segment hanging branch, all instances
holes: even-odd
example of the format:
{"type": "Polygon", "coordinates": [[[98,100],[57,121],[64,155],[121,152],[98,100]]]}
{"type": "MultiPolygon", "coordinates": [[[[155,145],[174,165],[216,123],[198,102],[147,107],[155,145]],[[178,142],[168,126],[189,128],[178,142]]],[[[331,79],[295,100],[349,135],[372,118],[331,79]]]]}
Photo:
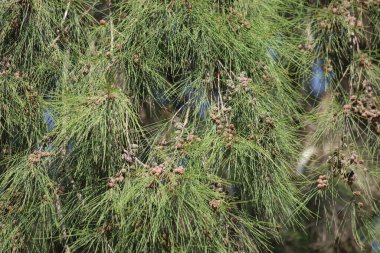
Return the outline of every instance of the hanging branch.
{"type": "Polygon", "coordinates": [[[109,0],[108,3],[109,12],[110,24],[110,37],[111,43],[110,41],[111,47],[110,49],[111,55],[113,58],[114,48],[114,27],[112,11],[112,4],[111,0],[109,0]]]}
{"type": "Polygon", "coordinates": [[[61,37],[61,36],[63,32],[67,32],[68,27],[63,27],[65,21],[68,15],[69,10],[71,3],[72,0],[69,0],[67,6],[65,10],[64,15],[60,24],[61,30],[61,31],[57,36],[55,39],[54,38],[50,45],[51,47],[55,47],[56,45],[56,44],[61,37]]]}
{"type": "MultiPolygon", "coordinates": [[[[63,220],[62,209],[62,204],[59,195],[59,190],[60,184],[58,184],[54,193],[55,199],[55,204],[59,221],[61,222],[63,220]]],[[[68,235],[67,230],[65,224],[62,224],[61,229],[62,227],[62,233],[64,241],[65,239],[65,244],[64,246],[66,253],[71,253],[70,248],[68,244],[68,235]]]]}

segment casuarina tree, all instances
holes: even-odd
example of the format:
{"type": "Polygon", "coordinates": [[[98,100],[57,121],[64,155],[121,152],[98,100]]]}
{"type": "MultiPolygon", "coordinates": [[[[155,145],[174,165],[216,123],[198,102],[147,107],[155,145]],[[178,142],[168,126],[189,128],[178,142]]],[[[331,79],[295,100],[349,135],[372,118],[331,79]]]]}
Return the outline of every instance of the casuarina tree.
{"type": "Polygon", "coordinates": [[[3,0],[0,4],[0,252],[294,252],[298,249],[325,252],[332,250],[376,250],[379,234],[377,220],[379,200],[379,152],[380,116],[378,96],[380,87],[380,1],[222,0],[3,0]],[[283,241],[290,236],[294,242],[283,241]]]}

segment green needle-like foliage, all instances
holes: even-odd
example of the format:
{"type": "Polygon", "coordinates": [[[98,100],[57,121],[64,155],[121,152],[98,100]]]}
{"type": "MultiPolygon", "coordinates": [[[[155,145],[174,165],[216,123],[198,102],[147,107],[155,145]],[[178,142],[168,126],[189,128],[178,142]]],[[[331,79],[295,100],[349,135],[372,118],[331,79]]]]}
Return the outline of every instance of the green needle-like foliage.
{"type": "Polygon", "coordinates": [[[377,1],[230,0],[98,0],[3,0],[0,6],[0,252],[271,252],[289,230],[298,230],[312,234],[311,228],[326,226],[338,246],[342,234],[348,234],[358,242],[353,247],[369,245],[377,236],[373,217],[379,213],[379,147],[380,119],[378,95],[380,87],[379,43],[380,7],[377,1]],[[319,86],[328,78],[325,95],[316,98],[309,84],[315,74],[315,62],[322,62],[319,86]],[[303,150],[313,145],[315,161],[305,161],[300,171],[296,166],[303,150]]]}

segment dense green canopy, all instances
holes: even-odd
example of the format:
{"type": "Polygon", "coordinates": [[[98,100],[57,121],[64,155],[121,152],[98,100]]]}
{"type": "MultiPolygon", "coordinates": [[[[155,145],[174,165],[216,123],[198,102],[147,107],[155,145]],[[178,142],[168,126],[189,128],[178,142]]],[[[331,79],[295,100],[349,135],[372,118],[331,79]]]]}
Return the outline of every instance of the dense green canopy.
{"type": "Polygon", "coordinates": [[[130,1],[52,0],[2,0],[0,7],[0,252],[269,252],[292,231],[306,232],[310,245],[321,240],[316,234],[327,233],[332,238],[318,249],[323,252],[349,238],[353,239],[350,247],[365,249],[377,238],[374,217],[379,214],[379,178],[380,116],[378,95],[380,91],[380,1],[222,0],[135,0],[130,1]],[[310,159],[304,149],[314,150],[310,159]]]}

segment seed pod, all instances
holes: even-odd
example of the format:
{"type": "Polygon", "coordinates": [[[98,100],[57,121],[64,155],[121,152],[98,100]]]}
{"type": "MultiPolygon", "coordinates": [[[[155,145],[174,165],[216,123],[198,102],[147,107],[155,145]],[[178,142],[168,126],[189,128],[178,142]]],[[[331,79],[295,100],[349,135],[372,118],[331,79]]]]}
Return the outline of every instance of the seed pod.
{"type": "Polygon", "coordinates": [[[318,184],[317,187],[319,189],[324,189],[325,187],[326,186],[322,184],[318,184]]]}
{"type": "Polygon", "coordinates": [[[103,26],[104,25],[106,24],[106,21],[103,19],[102,18],[99,22],[99,24],[103,26]]]}
{"type": "Polygon", "coordinates": [[[214,190],[217,192],[222,193],[223,192],[223,188],[221,187],[219,187],[214,190]]]}
{"type": "Polygon", "coordinates": [[[41,155],[39,156],[43,157],[47,157],[51,155],[50,153],[45,151],[42,151],[38,153],[41,155]]]}
{"type": "Polygon", "coordinates": [[[361,194],[361,192],[359,191],[355,191],[353,192],[352,192],[354,196],[360,196],[361,194]]]}
{"type": "Polygon", "coordinates": [[[175,146],[176,149],[179,150],[184,148],[183,145],[184,144],[182,144],[178,142],[177,142],[175,146]]]}
{"type": "Polygon", "coordinates": [[[268,116],[268,118],[267,116],[265,121],[267,125],[272,125],[273,121],[272,123],[272,119],[268,116]]]}
{"type": "Polygon", "coordinates": [[[176,168],[175,167],[174,172],[175,174],[182,175],[184,174],[185,170],[183,166],[180,166],[176,168]]]}
{"type": "Polygon", "coordinates": [[[134,54],[132,57],[134,63],[136,64],[140,62],[140,55],[138,54],[134,54]]]}
{"type": "Polygon", "coordinates": [[[15,72],[14,76],[16,79],[20,79],[21,77],[21,75],[19,71],[15,72]]]}
{"type": "Polygon", "coordinates": [[[216,209],[220,208],[221,202],[221,200],[214,200],[216,199],[212,200],[209,202],[210,208],[211,206],[214,210],[218,210],[216,209]]]}
{"type": "Polygon", "coordinates": [[[353,163],[357,162],[357,158],[356,154],[352,154],[350,157],[351,164],[352,163],[353,163]]]}
{"type": "Polygon", "coordinates": [[[351,109],[351,105],[347,104],[343,106],[343,109],[344,113],[349,113],[351,109]]]}
{"type": "Polygon", "coordinates": [[[123,182],[125,178],[121,175],[117,177],[116,180],[119,184],[120,183],[123,182]]]}
{"type": "Polygon", "coordinates": [[[156,166],[152,168],[152,173],[157,176],[160,176],[162,174],[163,170],[161,167],[157,166],[156,166]]]}

